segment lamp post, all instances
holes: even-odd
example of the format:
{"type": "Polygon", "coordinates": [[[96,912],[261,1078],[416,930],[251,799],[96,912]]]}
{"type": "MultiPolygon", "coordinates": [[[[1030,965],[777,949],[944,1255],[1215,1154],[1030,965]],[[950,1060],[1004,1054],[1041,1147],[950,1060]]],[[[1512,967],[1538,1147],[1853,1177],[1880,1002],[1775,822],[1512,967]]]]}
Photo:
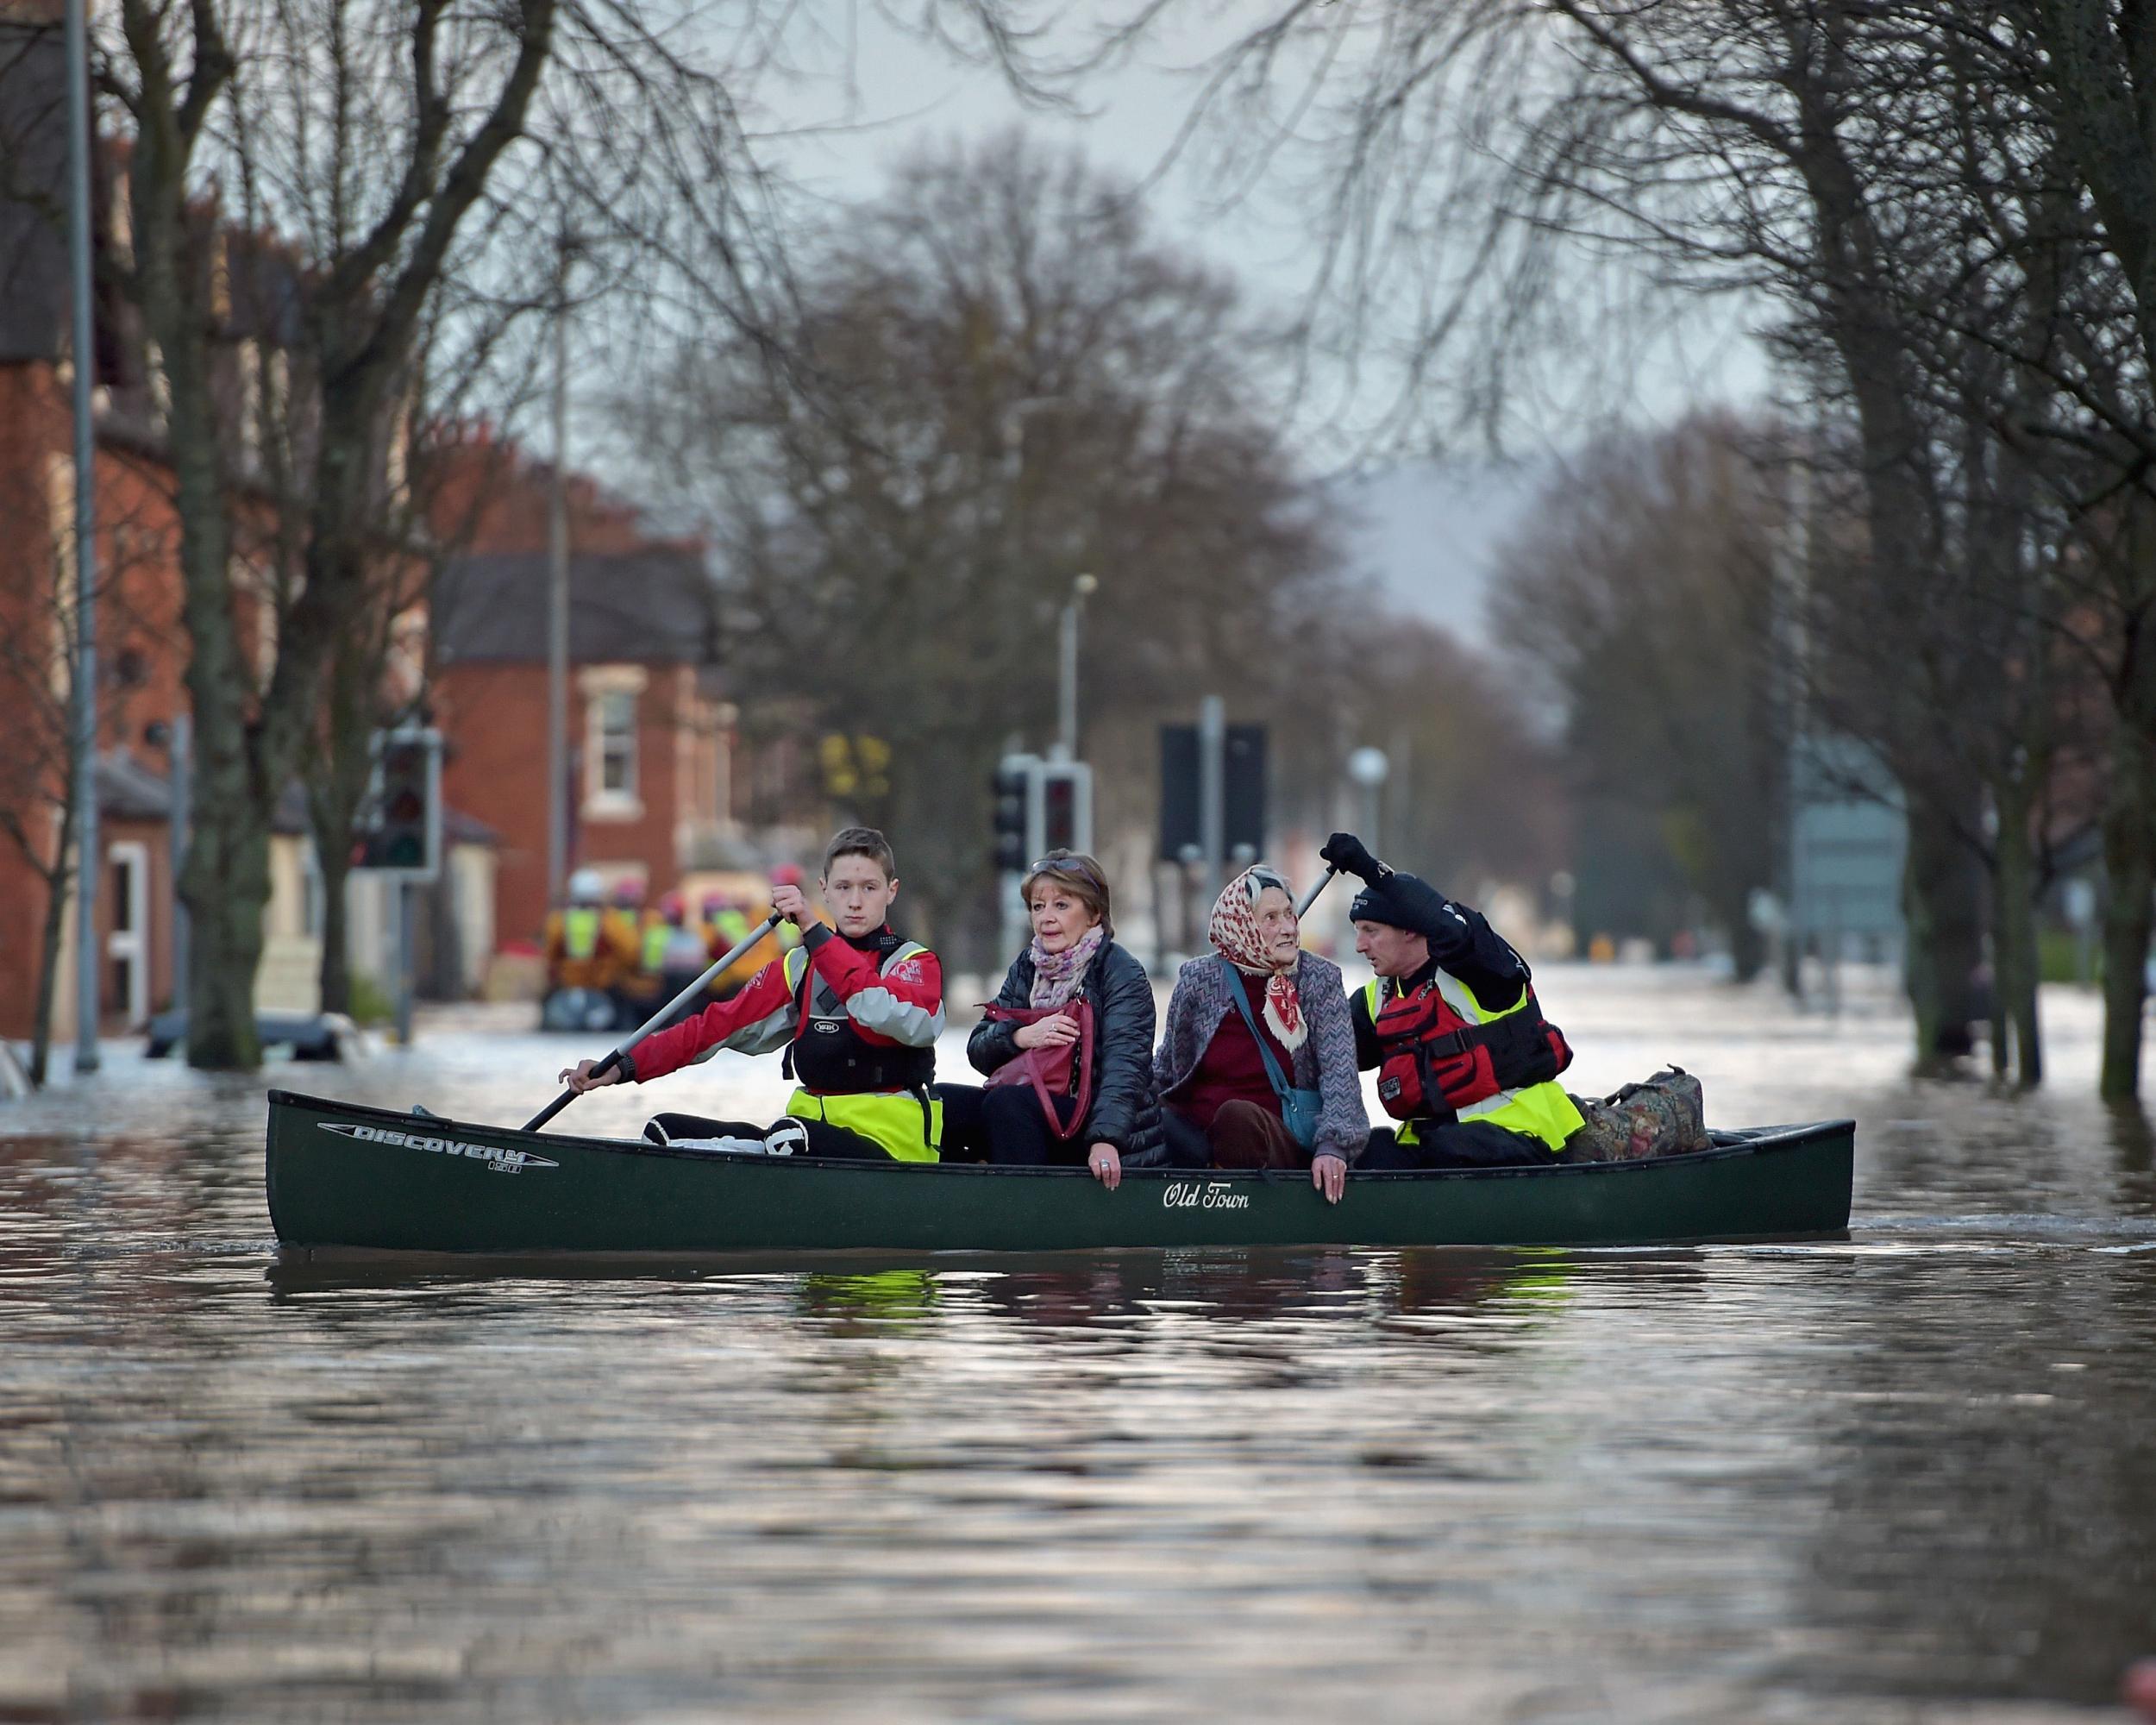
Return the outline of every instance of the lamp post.
{"type": "Polygon", "coordinates": [[[99,980],[97,900],[100,850],[96,768],[97,724],[92,390],[95,366],[91,300],[91,212],[90,185],[91,126],[87,72],[86,0],[66,0],[65,34],[68,138],[69,248],[72,318],[74,538],[76,586],[76,664],[74,682],[75,784],[78,834],[76,867],[78,1026],[74,1071],[91,1074],[98,1069],[99,980]]]}
{"type": "Polygon", "coordinates": [[[1362,831],[1359,837],[1374,855],[1377,851],[1380,832],[1381,793],[1389,772],[1389,760],[1384,750],[1366,745],[1351,751],[1345,764],[1350,778],[1363,789],[1362,831]]]}
{"type": "Polygon", "coordinates": [[[562,902],[568,859],[567,683],[569,649],[569,551],[567,497],[567,279],[571,260],[580,245],[575,235],[564,232],[559,239],[554,313],[554,373],[551,405],[553,462],[548,513],[548,829],[547,894],[549,906],[562,902]]]}
{"type": "Polygon", "coordinates": [[[1058,738],[1055,758],[1066,762],[1077,759],[1078,730],[1078,668],[1081,625],[1085,601],[1097,590],[1098,581],[1091,573],[1081,573],[1073,581],[1071,596],[1061,611],[1059,635],[1060,658],[1058,738]]]}

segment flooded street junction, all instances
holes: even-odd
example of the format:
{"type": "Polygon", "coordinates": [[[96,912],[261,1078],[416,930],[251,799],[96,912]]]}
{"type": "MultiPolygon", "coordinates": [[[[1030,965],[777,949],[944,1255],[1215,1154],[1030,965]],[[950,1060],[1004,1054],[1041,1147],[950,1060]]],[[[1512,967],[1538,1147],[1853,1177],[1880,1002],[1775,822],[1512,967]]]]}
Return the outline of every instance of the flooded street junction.
{"type": "MultiPolygon", "coordinates": [[[[277,1271],[262,1189],[265,1078],[212,1077],[118,1051],[98,1078],[0,1111],[0,1720],[2056,1720],[2111,1718],[2121,1666],[2156,1647],[2156,1189],[2148,1128],[2094,1101],[2097,1002],[2071,989],[2049,994],[2050,1085],[2028,1098],[1907,1078],[1908,1033],[1882,992],[1829,1020],[1691,971],[1549,967],[1542,993],[1581,1052],[1573,1088],[1602,1089],[1675,1059],[1702,1076],[1713,1125],[1858,1119],[1856,1212],[1847,1240],[1674,1250],[1186,1251],[709,1262],[580,1277],[277,1271]]],[[[422,1020],[419,1045],[351,1064],[273,1068],[268,1083],[390,1107],[516,1123],[544,1101],[575,1044],[492,1012],[422,1020]]],[[[582,1099],[561,1129],[628,1133],[655,1107],[775,1114],[785,1081],[729,1054],[664,1088],[582,1099]]]]}

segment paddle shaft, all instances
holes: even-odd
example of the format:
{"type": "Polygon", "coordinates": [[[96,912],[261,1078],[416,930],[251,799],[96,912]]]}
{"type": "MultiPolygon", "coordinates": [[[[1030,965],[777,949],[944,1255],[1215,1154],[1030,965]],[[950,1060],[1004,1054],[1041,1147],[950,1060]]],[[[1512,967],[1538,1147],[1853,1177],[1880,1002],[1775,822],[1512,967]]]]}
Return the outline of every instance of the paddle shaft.
{"type": "Polygon", "coordinates": [[[1330,865],[1322,877],[1312,888],[1295,908],[1295,913],[1299,921],[1308,911],[1316,900],[1339,871],[1338,865],[1330,865]]]}
{"type": "MultiPolygon", "coordinates": [[[[624,1055],[708,987],[710,982],[736,963],[785,919],[775,910],[754,931],[712,963],[648,1021],[616,1047],[593,1067],[592,1076],[596,1078],[618,1068],[624,1055]]],[[[565,1088],[550,1104],[521,1129],[528,1132],[538,1132],[580,1094],[573,1088],[565,1088]]]]}

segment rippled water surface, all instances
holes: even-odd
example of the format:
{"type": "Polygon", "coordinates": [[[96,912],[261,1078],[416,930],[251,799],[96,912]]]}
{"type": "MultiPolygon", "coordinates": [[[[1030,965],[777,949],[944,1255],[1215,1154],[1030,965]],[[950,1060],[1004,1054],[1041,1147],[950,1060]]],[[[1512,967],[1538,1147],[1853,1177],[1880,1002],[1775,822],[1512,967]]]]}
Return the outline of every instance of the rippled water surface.
{"type": "MultiPolygon", "coordinates": [[[[1847,1242],[1637,1252],[1181,1252],[707,1264],[640,1277],[290,1279],[273,1275],[261,1187],[262,1085],[118,1057],[92,1084],[0,1111],[0,1720],[186,1718],[285,1720],[2034,1719],[2102,1718],[2126,1659],[2156,1648],[2156,1196],[2147,1130],[2093,1103],[2094,1004],[2056,995],[2053,1088],[2028,1100],[1904,1081],[1899,1020],[1856,1011],[1832,1025],[1688,975],[1555,970],[1543,992],[1582,1053],[1577,1088],[1617,1082],[1674,1057],[1702,1075],[1718,1124],[1858,1117],[1858,1215],[1847,1242]]],[[[569,1045],[477,1017],[442,1021],[416,1051],[272,1075],[289,1087],[473,1118],[520,1119],[544,1100],[569,1045]]],[[[774,1110],[776,1073],[727,1058],[654,1091],[587,1098],[564,1124],[620,1131],[656,1106],[774,1110]]]]}

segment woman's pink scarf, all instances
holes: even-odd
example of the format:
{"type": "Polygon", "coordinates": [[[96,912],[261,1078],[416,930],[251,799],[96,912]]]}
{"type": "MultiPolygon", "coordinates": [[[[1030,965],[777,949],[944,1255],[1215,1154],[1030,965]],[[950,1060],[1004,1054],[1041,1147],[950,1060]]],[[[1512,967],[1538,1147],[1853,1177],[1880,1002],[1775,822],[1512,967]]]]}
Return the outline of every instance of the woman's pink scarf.
{"type": "Polygon", "coordinates": [[[1303,1044],[1308,1032],[1293,975],[1300,962],[1299,950],[1285,969],[1278,969],[1264,950],[1254,910],[1255,900],[1267,888],[1288,888],[1285,880],[1272,869],[1256,864],[1232,880],[1219,896],[1213,909],[1209,933],[1213,949],[1244,974],[1266,976],[1263,1017],[1265,1023],[1291,1055],[1303,1044]]]}
{"type": "Polygon", "coordinates": [[[1036,969],[1029,996],[1029,1005],[1034,1008],[1058,1007],[1066,1004],[1080,991],[1091,961],[1106,940],[1106,926],[1096,923],[1085,935],[1059,953],[1046,953],[1036,936],[1029,950],[1036,969]]]}

